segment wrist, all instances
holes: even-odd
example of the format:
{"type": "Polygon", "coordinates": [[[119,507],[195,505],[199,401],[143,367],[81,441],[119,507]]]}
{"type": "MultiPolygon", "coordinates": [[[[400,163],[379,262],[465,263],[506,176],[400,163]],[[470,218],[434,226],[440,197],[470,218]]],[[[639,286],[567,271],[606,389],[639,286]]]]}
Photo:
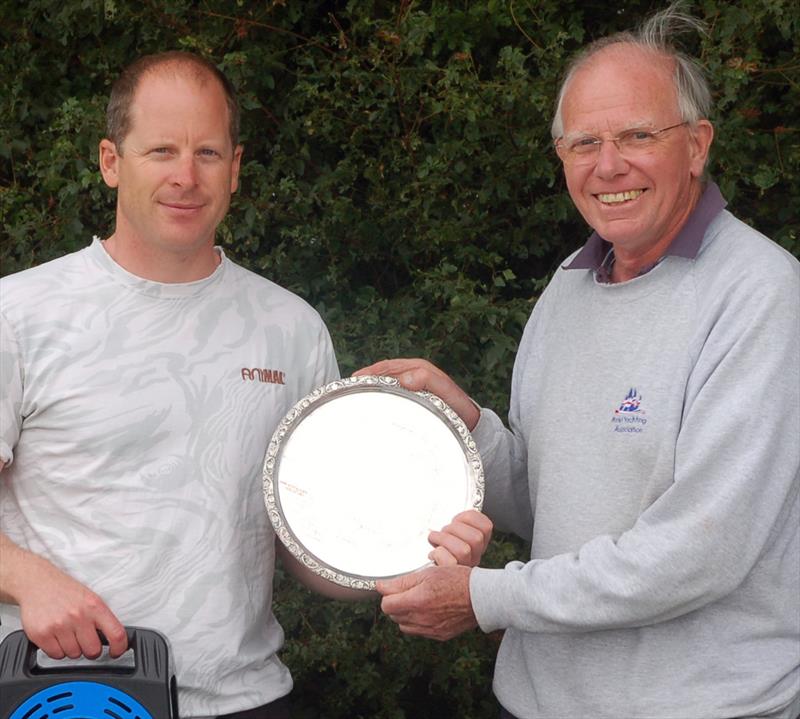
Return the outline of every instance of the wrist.
{"type": "Polygon", "coordinates": [[[472,432],[475,428],[480,420],[481,410],[480,406],[467,394],[467,404],[464,410],[464,414],[462,417],[469,431],[472,432]]]}

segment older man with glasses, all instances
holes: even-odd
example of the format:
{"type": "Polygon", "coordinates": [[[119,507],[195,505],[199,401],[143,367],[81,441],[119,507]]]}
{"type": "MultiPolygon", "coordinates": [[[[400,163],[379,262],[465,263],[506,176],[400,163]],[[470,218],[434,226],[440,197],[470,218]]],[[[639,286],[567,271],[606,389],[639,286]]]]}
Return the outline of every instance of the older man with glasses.
{"type": "Polygon", "coordinates": [[[381,584],[383,610],[406,632],[444,640],[470,628],[505,631],[496,666],[494,689],[506,718],[720,719],[763,717],[794,719],[800,710],[800,450],[800,342],[798,316],[800,265],[790,254],[728,213],[718,187],[704,178],[712,136],[710,91],[697,63],[673,47],[673,34],[698,24],[672,7],[653,16],[639,31],[612,36],[592,44],[573,62],[563,82],[552,130],[571,198],[594,232],[582,249],[567,259],[537,303],[519,347],[512,382],[509,431],[492,411],[480,408],[440,370],[422,360],[386,360],[361,371],[396,375],[406,386],[438,393],[463,417],[478,443],[487,470],[486,511],[498,527],[532,541],[530,560],[512,562],[502,569],[438,567],[381,584]]]}

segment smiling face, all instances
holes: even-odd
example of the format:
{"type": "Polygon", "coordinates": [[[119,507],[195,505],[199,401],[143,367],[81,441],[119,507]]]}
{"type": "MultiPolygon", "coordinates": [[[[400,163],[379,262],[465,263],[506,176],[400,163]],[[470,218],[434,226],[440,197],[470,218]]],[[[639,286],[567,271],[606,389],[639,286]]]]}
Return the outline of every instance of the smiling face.
{"type": "MultiPolygon", "coordinates": [[[[587,223],[614,246],[618,258],[628,256],[657,260],[682,227],[701,194],[701,177],[713,134],[710,123],[702,119],[693,125],[682,125],[659,134],[653,145],[624,157],[613,142],[603,142],[597,155],[585,164],[565,156],[564,169],[570,196],[587,223]]],[[[632,129],[656,130],[681,123],[671,61],[628,44],[617,44],[601,50],[576,71],[566,91],[562,107],[564,138],[593,136],[606,140],[632,129]]]]}
{"type": "Polygon", "coordinates": [[[224,92],[218,81],[209,76],[199,77],[193,68],[167,66],[150,72],[142,77],[130,108],[131,126],[120,149],[107,139],[100,143],[100,169],[107,184],[117,188],[116,230],[105,246],[122,267],[142,276],[163,281],[184,281],[208,275],[218,261],[213,247],[215,231],[228,209],[231,193],[236,191],[242,148],[231,145],[228,112],[224,92]],[[162,277],[169,266],[189,268],[179,278],[162,277]]]}

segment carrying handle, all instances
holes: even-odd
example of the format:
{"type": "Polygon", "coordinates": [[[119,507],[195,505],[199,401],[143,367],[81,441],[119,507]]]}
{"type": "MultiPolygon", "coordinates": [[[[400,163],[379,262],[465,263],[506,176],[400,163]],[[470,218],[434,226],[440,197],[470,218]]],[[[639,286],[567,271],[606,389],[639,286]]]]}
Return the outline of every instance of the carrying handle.
{"type": "MultiPolygon", "coordinates": [[[[37,661],[38,646],[25,637],[28,645],[26,660],[26,666],[29,672],[41,675],[62,670],[68,668],[73,669],[79,666],[82,670],[119,671],[123,669],[128,673],[136,673],[141,651],[139,644],[137,628],[133,627],[125,627],[127,635],[128,650],[132,651],[134,660],[134,667],[121,667],[114,664],[119,658],[108,657],[108,661],[96,666],[89,664],[69,665],[69,657],[59,661],[65,661],[64,666],[41,667],[37,661]]],[[[98,629],[97,633],[102,645],[106,647],[110,644],[104,634],[98,629]]]]}

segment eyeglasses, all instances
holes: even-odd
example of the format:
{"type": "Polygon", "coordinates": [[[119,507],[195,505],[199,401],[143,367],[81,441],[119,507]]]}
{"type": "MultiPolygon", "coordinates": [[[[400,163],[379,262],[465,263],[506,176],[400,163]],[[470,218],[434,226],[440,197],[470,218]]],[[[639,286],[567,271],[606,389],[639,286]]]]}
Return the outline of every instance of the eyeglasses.
{"type": "Polygon", "coordinates": [[[653,130],[642,128],[636,128],[627,130],[615,137],[604,139],[588,135],[580,136],[568,139],[558,138],[555,142],[556,149],[563,161],[584,164],[596,161],[603,143],[609,141],[614,143],[622,156],[628,158],[634,157],[649,150],[657,144],[660,135],[668,131],[688,124],[688,120],[664,128],[653,130]]]}

